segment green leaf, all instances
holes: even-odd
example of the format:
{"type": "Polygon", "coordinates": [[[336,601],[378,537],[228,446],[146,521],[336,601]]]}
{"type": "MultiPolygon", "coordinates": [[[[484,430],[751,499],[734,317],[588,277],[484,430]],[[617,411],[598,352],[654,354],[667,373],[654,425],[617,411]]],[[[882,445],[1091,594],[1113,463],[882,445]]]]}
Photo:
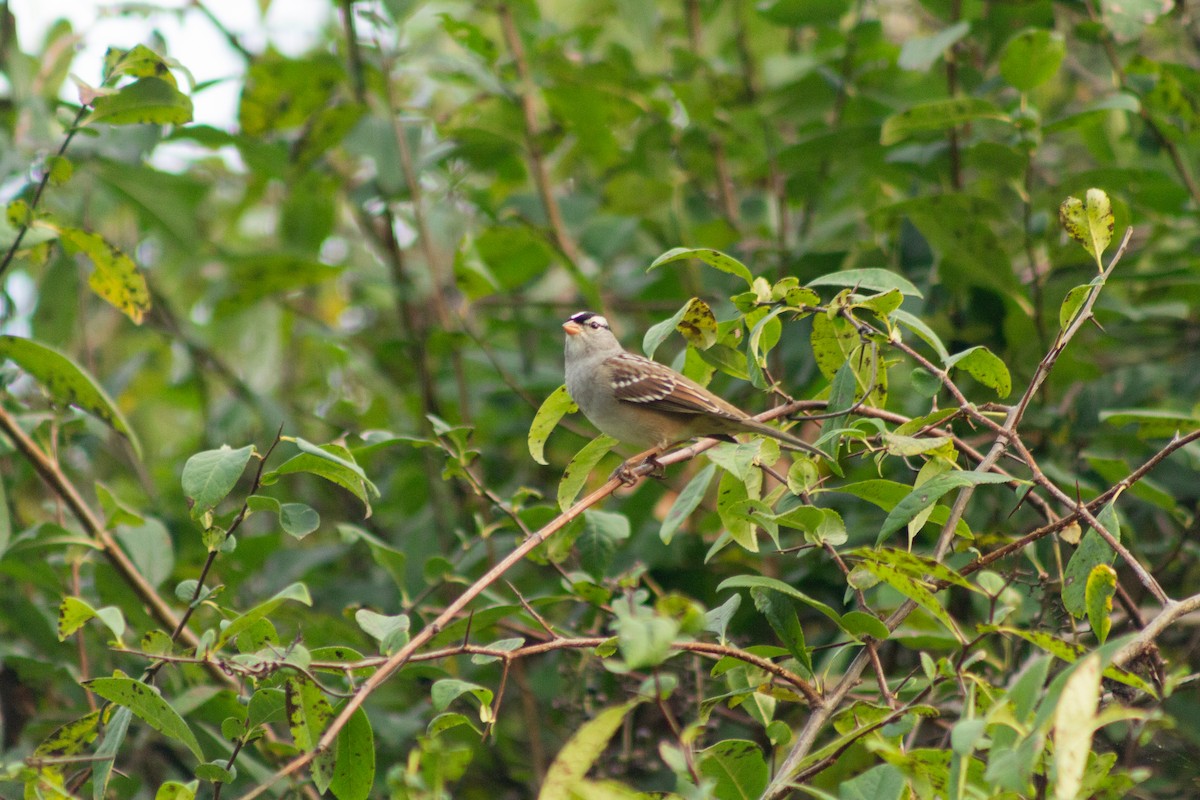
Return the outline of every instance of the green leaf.
{"type": "Polygon", "coordinates": [[[233,489],[255,451],[253,444],[235,450],[223,444],[219,449],[200,452],[190,457],[185,464],[182,475],[182,488],[189,502],[192,518],[196,519],[214,509],[233,489]]]}
{"type": "Polygon", "coordinates": [[[971,471],[954,471],[939,475],[914,489],[895,506],[888,515],[877,538],[876,545],[880,544],[889,536],[906,525],[926,508],[934,504],[943,496],[954,489],[984,484],[996,484],[1012,482],[1016,479],[994,473],[987,473],[971,471]]]}
{"type": "Polygon", "coordinates": [[[371,552],[373,560],[388,574],[397,589],[403,590],[406,585],[406,565],[407,557],[404,551],[392,546],[370,533],[356,526],[342,524],[337,527],[345,540],[351,542],[360,540],[366,543],[371,552]]]}
{"type": "Polygon", "coordinates": [[[236,779],[237,772],[235,768],[226,768],[225,762],[219,761],[212,761],[197,765],[193,773],[197,779],[208,781],[214,783],[229,783],[236,779]]]}
{"type": "Polygon", "coordinates": [[[850,611],[842,616],[843,629],[855,638],[860,640],[865,637],[869,636],[881,641],[887,640],[891,636],[891,632],[883,622],[872,614],[861,611],[850,611]]]}
{"type": "Polygon", "coordinates": [[[665,516],[658,535],[663,543],[669,545],[675,533],[683,523],[687,520],[703,500],[716,470],[716,465],[710,463],[702,469],[693,477],[679,494],[665,516]]]}
{"type": "Polygon", "coordinates": [[[408,642],[411,623],[409,616],[405,614],[391,615],[380,614],[369,609],[361,608],[356,611],[354,617],[360,628],[375,639],[380,642],[380,651],[386,655],[393,653],[408,642]]]}
{"type": "Polygon", "coordinates": [[[932,348],[942,363],[949,358],[948,352],[938,336],[924,321],[902,309],[897,309],[891,313],[892,320],[912,330],[932,348]]]}
{"type": "Polygon", "coordinates": [[[753,284],[753,277],[749,270],[740,262],[728,255],[717,250],[701,248],[674,248],[658,257],[647,270],[651,270],[668,263],[695,258],[723,272],[735,275],[743,279],[749,287],[753,284]]]}
{"type": "Polygon", "coordinates": [[[358,708],[337,735],[335,746],[335,766],[329,789],[337,800],[366,800],[370,797],[375,775],[375,748],[372,725],[364,709],[358,708]]]}
{"type": "Polygon", "coordinates": [[[267,600],[231,620],[222,629],[216,643],[216,649],[219,649],[245,631],[260,620],[266,618],[285,602],[297,602],[307,606],[312,606],[312,600],[307,588],[303,583],[295,582],[281,590],[267,600]]]}
{"type": "Polygon", "coordinates": [[[580,557],[580,566],[598,581],[602,581],[607,575],[617,548],[630,537],[631,527],[629,519],[626,515],[587,508],[584,512],[584,527],[575,543],[580,557]]]}
{"type": "Polygon", "coordinates": [[[84,122],[88,125],[103,123],[111,125],[147,124],[160,125],[183,125],[193,120],[193,107],[191,99],[176,88],[173,81],[167,81],[160,77],[142,77],[111,94],[101,94],[92,103],[93,109],[84,122]]]}
{"type": "MultiPolygon", "coordinates": [[[[378,490],[371,484],[362,468],[354,461],[352,453],[346,448],[338,444],[333,443],[318,445],[296,436],[293,440],[297,447],[304,453],[340,466],[351,472],[371,487],[373,496],[379,496],[378,490]]],[[[279,474],[283,469],[275,471],[279,474]]]]}
{"type": "Polygon", "coordinates": [[[189,784],[185,784],[175,781],[167,781],[158,787],[155,794],[154,800],[194,800],[196,790],[199,784],[198,781],[193,781],[189,784]]]}
{"type": "Polygon", "coordinates": [[[480,685],[461,680],[448,678],[435,682],[431,688],[431,699],[433,707],[437,712],[445,711],[454,700],[465,694],[473,696],[481,709],[489,707],[494,700],[494,693],[489,689],[480,685]]]}
{"type": "Polygon", "coordinates": [[[977,346],[951,356],[946,362],[946,368],[956,367],[964,370],[982,384],[995,390],[1000,398],[1006,398],[1012,389],[1010,373],[1002,360],[983,346],[977,346]]]}
{"type": "Polygon", "coordinates": [[[571,737],[558,753],[547,771],[538,796],[538,800],[572,800],[574,788],[584,781],[587,773],[603,752],[612,737],[621,726],[625,718],[641,701],[634,701],[602,711],[582,725],[571,737]]]}
{"type": "Polygon", "coordinates": [[[105,54],[102,74],[105,81],[110,82],[117,77],[145,77],[158,76],[173,86],[177,85],[174,77],[169,70],[171,66],[178,66],[176,62],[163,56],[146,46],[139,44],[127,50],[115,47],[109,47],[105,54]]]}
{"type": "MultiPolygon", "coordinates": [[[[1008,626],[988,625],[981,625],[976,629],[981,633],[989,633],[996,632],[1019,637],[1068,664],[1074,664],[1089,651],[1086,647],[1065,641],[1043,631],[1029,631],[1008,626]]],[[[1111,664],[1105,668],[1103,673],[1106,678],[1119,682],[1143,692],[1152,697],[1158,696],[1155,689],[1146,681],[1134,673],[1111,664]]],[[[1119,639],[1105,645],[1109,647],[1121,644],[1119,639]]]]}
{"type": "Polygon", "coordinates": [[[175,558],[174,546],[169,532],[164,524],[156,519],[151,518],[139,525],[118,525],[115,530],[116,538],[127,552],[137,568],[151,585],[158,586],[169,578],[174,570],[175,558]]]}
{"type": "Polygon", "coordinates": [[[788,651],[810,675],[813,669],[810,655],[805,643],[805,637],[796,612],[793,600],[786,595],[765,588],[757,587],[749,591],[757,609],[764,616],[788,651]]]}
{"type": "Polygon", "coordinates": [[[1193,432],[1200,429],[1200,419],[1196,415],[1155,409],[1115,409],[1100,412],[1099,419],[1108,424],[1116,426],[1134,424],[1138,426],[1137,435],[1141,438],[1163,438],[1193,432]]]}
{"type": "Polygon", "coordinates": [[[435,715],[426,727],[426,736],[435,737],[448,730],[461,726],[466,726],[477,733],[481,733],[473,722],[462,714],[455,712],[445,712],[435,715]]]}
{"type": "Polygon", "coordinates": [[[1037,28],[1028,28],[1018,33],[1006,43],[1000,57],[1000,71],[1007,82],[1021,92],[1027,92],[1046,82],[1057,73],[1066,53],[1065,39],[1059,32],[1037,28]]]}
{"type": "Polygon", "coordinates": [[[302,503],[285,503],[280,506],[279,518],[281,526],[286,533],[295,538],[299,539],[317,530],[320,524],[319,514],[312,508],[302,503]]]}
{"type": "Polygon", "coordinates": [[[890,455],[902,457],[909,457],[926,454],[938,450],[953,449],[951,437],[941,436],[917,437],[905,436],[890,432],[885,432],[882,437],[886,452],[890,455]]]}
{"type": "Polygon", "coordinates": [[[745,502],[752,499],[748,492],[746,482],[735,473],[727,471],[722,474],[718,484],[717,501],[717,511],[729,537],[748,552],[758,552],[757,525],[752,517],[740,512],[745,502]]]}
{"type": "Polygon", "coordinates": [[[660,345],[676,328],[688,311],[692,301],[688,302],[669,318],[663,320],[649,327],[643,337],[642,349],[647,357],[652,358],[660,345]]]}
{"type": "Polygon", "coordinates": [[[570,397],[564,384],[549,395],[536,412],[528,434],[528,451],[537,464],[549,465],[544,456],[544,448],[550,434],[564,415],[578,411],[578,407],[570,397]]]}
{"type": "MultiPolygon", "coordinates": [[[[333,709],[318,686],[306,676],[289,675],[285,683],[287,717],[289,727],[296,747],[307,754],[313,752],[334,714],[333,709]]],[[[336,751],[332,749],[318,753],[312,762],[311,771],[317,790],[323,793],[332,781],[336,751]]]]}
{"type": "Polygon", "coordinates": [[[1067,293],[1060,307],[1059,314],[1060,329],[1065,331],[1074,320],[1077,314],[1086,301],[1091,291],[1095,288],[1093,283],[1074,287],[1067,293]]]}
{"type": "Polygon", "coordinates": [[[879,764],[856,776],[839,784],[839,800],[900,800],[904,795],[907,784],[903,772],[891,764],[879,764]]]}
{"type": "Polygon", "coordinates": [[[1104,563],[1095,565],[1087,579],[1085,597],[1089,622],[1098,640],[1102,644],[1106,641],[1111,625],[1112,600],[1116,592],[1117,580],[1116,570],[1104,563]]]}
{"type": "Polygon", "coordinates": [[[949,566],[905,550],[890,548],[875,549],[859,548],[851,553],[853,556],[889,565],[902,573],[919,581],[936,580],[975,592],[981,591],[949,566]]]}
{"type": "Polygon", "coordinates": [[[1059,217],[1060,223],[1069,236],[1081,245],[1095,260],[1099,271],[1103,272],[1102,254],[1111,242],[1114,226],[1114,218],[1111,201],[1105,191],[1091,187],[1087,192],[1083,201],[1071,196],[1062,202],[1059,209],[1059,217]]]}
{"type": "Polygon", "coordinates": [[[128,440],[140,459],[142,446],[115,403],[92,377],[65,355],[45,345],[26,338],[0,334],[0,358],[11,360],[44,387],[54,401],[60,404],[74,406],[99,419],[128,440]]]}
{"type": "Polygon", "coordinates": [[[771,590],[785,595],[801,602],[813,608],[823,614],[840,627],[843,627],[842,617],[831,607],[824,603],[809,596],[788,584],[777,579],[764,576],[748,575],[739,575],[724,580],[717,588],[717,592],[738,588],[771,590]]]}
{"type": "Polygon", "coordinates": [[[849,536],[844,522],[840,514],[835,509],[804,505],[800,505],[774,517],[775,522],[781,525],[799,529],[805,531],[805,540],[818,546],[829,545],[837,547],[845,543],[849,536]]]}
{"type": "Polygon", "coordinates": [[[806,286],[830,286],[872,291],[882,293],[892,291],[897,291],[904,295],[919,298],[923,297],[922,293],[909,281],[901,275],[888,269],[878,268],[857,268],[828,273],[809,282],[806,286]]]}
{"type": "MultiPolygon", "coordinates": [[[[92,794],[93,800],[106,800],[108,782],[115,764],[117,756],[126,739],[128,728],[134,714],[133,710],[129,707],[122,705],[108,717],[104,733],[104,738],[94,752],[94,763],[92,779],[93,790],[92,794]]],[[[190,736],[190,729],[185,729],[190,736]]]]}
{"type": "Polygon", "coordinates": [[[124,616],[118,607],[110,606],[97,610],[77,597],[65,597],[60,605],[58,619],[58,639],[63,641],[93,618],[99,618],[109,629],[118,641],[123,637],[126,627],[124,616]]]}
{"type": "Polygon", "coordinates": [[[720,641],[724,643],[726,639],[726,631],[728,626],[741,604],[741,595],[733,594],[722,605],[707,611],[705,618],[705,630],[715,633],[720,641]]]}
{"type": "Polygon", "coordinates": [[[980,98],[958,97],[921,104],[885,118],[881,131],[880,142],[884,147],[894,145],[916,134],[944,130],[975,120],[986,119],[1010,122],[1010,118],[991,102],[980,98]]]}
{"type": "Polygon", "coordinates": [[[769,777],[769,770],[759,745],[752,741],[737,739],[725,739],[696,753],[697,764],[701,775],[715,782],[714,798],[755,798],[761,796],[767,785],[769,777]]]}
{"type": "Polygon", "coordinates": [[[365,508],[365,515],[369,517],[371,513],[370,498],[379,496],[379,490],[366,476],[362,469],[354,462],[352,452],[338,444],[315,445],[297,437],[294,441],[303,452],[287,461],[278,468],[263,474],[262,485],[271,485],[284,475],[302,473],[312,474],[344,488],[360,500],[365,508]]]}
{"type": "Polygon", "coordinates": [[[970,30],[970,23],[964,20],[929,36],[916,36],[908,38],[903,43],[897,63],[901,69],[925,73],[944,52],[966,36],[970,30]]]}
{"type": "Polygon", "coordinates": [[[613,603],[613,610],[616,616],[613,627],[617,635],[618,647],[626,670],[636,670],[657,667],[671,655],[671,646],[680,632],[680,620],[629,600],[613,603]]]}
{"type": "MultiPolygon", "coordinates": [[[[837,491],[847,493],[868,501],[886,511],[890,512],[913,491],[913,487],[898,482],[881,479],[872,479],[847,484],[837,488],[837,491]]],[[[949,520],[949,510],[942,505],[934,508],[928,520],[932,524],[943,525],[949,520]]],[[[971,538],[971,532],[964,520],[960,519],[955,529],[956,535],[971,538]]]]}
{"type": "Polygon", "coordinates": [[[880,560],[864,559],[861,566],[877,578],[890,586],[914,602],[936,619],[961,642],[965,640],[955,621],[937,599],[927,584],[919,579],[911,576],[904,571],[880,560]]]}
{"type": "Polygon", "coordinates": [[[200,760],[204,760],[203,753],[196,738],[184,720],[161,695],[157,688],[137,680],[121,676],[84,680],[83,685],[104,699],[126,708],[141,720],[157,731],[183,744],[200,760]]]}
{"type": "Polygon", "coordinates": [[[256,690],[250,699],[247,708],[246,727],[251,728],[261,725],[284,720],[286,716],[286,694],[282,689],[269,687],[256,690]]]}
{"type": "MultiPolygon", "coordinates": [[[[1079,619],[1089,612],[1086,598],[1087,584],[1094,569],[1099,565],[1111,566],[1117,556],[1106,541],[1094,529],[1089,529],[1083,536],[1064,570],[1061,594],[1063,604],[1067,611],[1079,619]]],[[[1121,537],[1120,521],[1116,514],[1115,500],[1106,505],[1096,519],[1119,541],[1121,537]]]]}
{"type": "Polygon", "coordinates": [[[578,451],[566,468],[559,483],[557,497],[559,508],[564,511],[571,507],[595,466],[617,445],[617,440],[604,434],[602,434],[578,451]]]}

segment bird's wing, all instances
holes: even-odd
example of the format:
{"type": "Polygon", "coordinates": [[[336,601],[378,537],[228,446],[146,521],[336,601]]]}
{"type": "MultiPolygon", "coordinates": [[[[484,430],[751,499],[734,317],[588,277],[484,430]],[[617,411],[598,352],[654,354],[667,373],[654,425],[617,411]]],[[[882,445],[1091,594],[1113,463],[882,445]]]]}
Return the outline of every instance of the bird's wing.
{"type": "Polygon", "coordinates": [[[732,419],[742,419],[743,415],[735,408],[692,381],[659,363],[628,352],[611,357],[613,388],[618,400],[650,406],[659,411],[686,414],[709,414],[728,417],[732,419]]]}

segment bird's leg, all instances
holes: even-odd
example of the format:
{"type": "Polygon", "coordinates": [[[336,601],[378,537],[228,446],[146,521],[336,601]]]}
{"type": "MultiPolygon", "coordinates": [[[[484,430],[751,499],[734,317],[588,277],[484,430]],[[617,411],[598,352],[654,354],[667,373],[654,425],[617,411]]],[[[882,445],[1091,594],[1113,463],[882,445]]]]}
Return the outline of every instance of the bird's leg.
{"type": "Polygon", "coordinates": [[[662,448],[652,448],[627,459],[610,475],[610,479],[617,478],[623,485],[632,486],[638,481],[639,476],[635,474],[635,470],[644,465],[650,465],[651,469],[647,476],[660,479],[665,475],[665,467],[657,461],[657,456],[662,452],[662,448]]]}
{"type": "Polygon", "coordinates": [[[650,455],[642,462],[651,466],[651,470],[647,473],[647,477],[661,480],[665,478],[665,466],[658,461],[657,457],[658,453],[656,452],[650,455]]]}

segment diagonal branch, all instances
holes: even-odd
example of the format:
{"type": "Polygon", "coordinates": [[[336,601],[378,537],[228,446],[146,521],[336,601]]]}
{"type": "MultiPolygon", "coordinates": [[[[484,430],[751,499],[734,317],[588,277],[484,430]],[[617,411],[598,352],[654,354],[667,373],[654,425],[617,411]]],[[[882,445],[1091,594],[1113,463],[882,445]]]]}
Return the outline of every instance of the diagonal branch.
{"type": "MultiPolygon", "coordinates": [[[[169,629],[174,629],[179,623],[179,618],[119,546],[103,522],[93,511],[75,486],[56,463],[22,430],[14,417],[5,409],[0,406],[0,429],[56,495],[60,497],[112,565],[159,622],[169,629]]],[[[180,638],[191,647],[196,647],[199,641],[190,629],[180,631],[180,638]]]]}

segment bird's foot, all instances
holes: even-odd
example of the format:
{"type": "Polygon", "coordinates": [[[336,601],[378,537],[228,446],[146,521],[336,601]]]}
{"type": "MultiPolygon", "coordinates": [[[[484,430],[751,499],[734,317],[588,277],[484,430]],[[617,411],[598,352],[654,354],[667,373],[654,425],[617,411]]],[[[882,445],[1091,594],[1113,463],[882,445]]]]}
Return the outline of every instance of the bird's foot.
{"type": "Polygon", "coordinates": [[[651,470],[647,474],[648,477],[663,481],[665,477],[665,466],[658,461],[656,455],[652,455],[647,457],[643,463],[651,466],[651,470]]]}
{"type": "Polygon", "coordinates": [[[610,479],[616,478],[626,486],[631,486],[637,483],[641,476],[637,472],[641,467],[649,465],[650,469],[645,476],[661,480],[665,477],[665,467],[656,458],[657,453],[651,453],[639,462],[634,458],[626,460],[610,475],[610,479]]]}
{"type": "Polygon", "coordinates": [[[631,466],[628,460],[617,467],[610,476],[610,480],[616,477],[624,486],[631,486],[637,483],[639,478],[634,472],[635,467],[631,466]]]}

